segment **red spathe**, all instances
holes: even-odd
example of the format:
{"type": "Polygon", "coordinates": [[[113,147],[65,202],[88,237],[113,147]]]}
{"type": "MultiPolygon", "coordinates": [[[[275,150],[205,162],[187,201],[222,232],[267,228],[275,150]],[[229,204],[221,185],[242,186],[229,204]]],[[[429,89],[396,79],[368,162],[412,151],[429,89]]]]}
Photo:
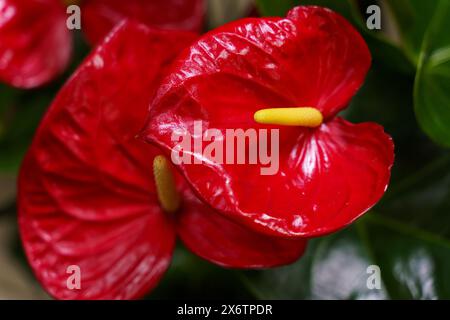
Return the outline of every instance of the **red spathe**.
{"type": "Polygon", "coordinates": [[[72,40],[70,32],[66,26],[66,12],[60,0],[0,0],[0,81],[21,88],[33,88],[45,84],[64,71],[70,59],[72,48],[72,40]]]}
{"type": "Polygon", "coordinates": [[[132,19],[153,27],[172,30],[183,30],[187,31],[200,32],[202,28],[206,9],[205,0],[99,0],[86,0],[81,3],[82,11],[82,19],[83,29],[88,39],[91,43],[97,43],[106,36],[117,23],[124,19],[132,19]]]}
{"type": "Polygon", "coordinates": [[[254,232],[228,220],[197,198],[180,174],[176,176],[177,187],[183,197],[180,210],[174,215],[164,213],[158,202],[152,170],[152,161],[161,151],[134,138],[143,124],[149,103],[167,66],[181,49],[189,45],[196,38],[195,34],[172,31],[157,31],[132,22],[121,24],[84,62],[62,89],[48,111],[39,128],[21,169],[19,181],[19,223],[22,240],[29,261],[38,279],[50,294],[59,299],[127,299],[141,297],[157,284],[169,266],[177,234],[192,251],[211,262],[224,266],[239,268],[269,267],[293,262],[301,256],[305,248],[306,240],[295,241],[268,237],[254,232]],[[69,275],[65,272],[70,265],[79,265],[81,273],[81,290],[71,290],[65,285],[69,275]]]}
{"type": "Polygon", "coordinates": [[[351,124],[335,115],[345,107],[362,84],[371,62],[370,53],[363,39],[345,19],[330,10],[318,7],[296,7],[284,18],[253,18],[240,20],[223,26],[204,35],[182,54],[172,66],[169,74],[163,82],[151,106],[147,124],[142,134],[144,139],[161,147],[169,154],[177,145],[171,138],[172,132],[191,132],[194,121],[201,120],[205,131],[210,128],[218,129],[224,134],[226,129],[275,128],[280,129],[279,172],[274,175],[260,175],[261,165],[245,165],[206,163],[200,164],[180,164],[179,169],[203,200],[226,216],[255,230],[276,236],[298,238],[324,235],[343,228],[359,217],[379,201],[387,187],[394,158],[394,146],[391,138],[375,123],[351,124]],[[324,122],[319,128],[285,127],[268,126],[255,123],[253,116],[257,110],[278,107],[315,107],[324,115],[324,122]]]}

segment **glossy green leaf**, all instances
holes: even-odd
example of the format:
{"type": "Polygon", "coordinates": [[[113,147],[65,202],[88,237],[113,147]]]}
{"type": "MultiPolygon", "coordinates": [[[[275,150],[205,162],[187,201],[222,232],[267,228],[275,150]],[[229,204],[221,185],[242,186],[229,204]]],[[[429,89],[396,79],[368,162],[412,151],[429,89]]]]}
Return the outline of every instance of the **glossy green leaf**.
{"type": "Polygon", "coordinates": [[[437,240],[427,233],[422,233],[415,229],[407,227],[399,223],[395,223],[371,212],[368,217],[359,222],[351,228],[330,236],[313,240],[305,257],[292,265],[246,275],[246,284],[259,298],[282,299],[424,299],[450,298],[450,276],[447,271],[450,267],[450,242],[437,240]],[[379,267],[380,290],[372,286],[374,267],[379,267]]]}
{"type": "Polygon", "coordinates": [[[404,179],[390,187],[381,204],[377,207],[377,211],[390,218],[406,225],[414,227],[444,239],[450,242],[450,153],[448,152],[429,163],[415,173],[409,175],[404,179]]]}
{"type": "Polygon", "coordinates": [[[390,298],[395,299],[450,299],[450,275],[448,271],[450,267],[450,241],[428,232],[423,231],[389,219],[373,216],[367,224],[368,241],[371,245],[376,262],[380,265],[384,282],[390,298]]]}
{"type": "Polygon", "coordinates": [[[446,147],[450,147],[450,32],[450,2],[446,1],[442,1],[427,32],[422,48],[414,90],[415,110],[418,120],[423,130],[437,143],[446,147]]]}
{"type": "Polygon", "coordinates": [[[364,247],[364,243],[359,238],[356,228],[351,229],[323,238],[311,241],[305,256],[297,262],[291,265],[269,270],[256,272],[247,276],[247,284],[258,298],[265,299],[347,299],[384,298],[386,295],[383,290],[373,292],[366,287],[367,273],[367,267],[373,264],[370,257],[364,247]]]}
{"type": "Polygon", "coordinates": [[[391,11],[393,15],[400,33],[402,46],[408,56],[417,64],[424,37],[435,13],[440,0],[396,0],[392,1],[386,1],[386,5],[391,11]]]}

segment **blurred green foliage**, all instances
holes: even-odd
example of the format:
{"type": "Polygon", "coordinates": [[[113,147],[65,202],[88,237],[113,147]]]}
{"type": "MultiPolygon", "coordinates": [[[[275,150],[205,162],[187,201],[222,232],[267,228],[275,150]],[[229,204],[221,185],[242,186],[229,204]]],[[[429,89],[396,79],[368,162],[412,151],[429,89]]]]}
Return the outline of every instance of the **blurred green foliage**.
{"type": "Polygon", "coordinates": [[[56,87],[50,87],[43,89],[28,91],[25,93],[19,90],[5,87],[4,85],[0,85],[0,151],[1,155],[0,160],[0,171],[17,171],[23,157],[30,143],[32,137],[43,114],[53,98],[56,87]]]}
{"type": "Polygon", "coordinates": [[[16,89],[0,84],[0,172],[17,172],[23,157],[30,144],[35,131],[39,124],[42,117],[59,90],[66,80],[78,66],[89,50],[80,33],[75,33],[75,50],[71,64],[66,72],[54,82],[42,88],[31,90],[22,90],[16,89]]]}
{"type": "Polygon", "coordinates": [[[436,11],[432,18],[432,22],[426,32],[420,52],[415,88],[415,109],[418,121],[423,129],[432,139],[446,147],[450,147],[450,31],[450,1],[441,1],[436,11]]]}

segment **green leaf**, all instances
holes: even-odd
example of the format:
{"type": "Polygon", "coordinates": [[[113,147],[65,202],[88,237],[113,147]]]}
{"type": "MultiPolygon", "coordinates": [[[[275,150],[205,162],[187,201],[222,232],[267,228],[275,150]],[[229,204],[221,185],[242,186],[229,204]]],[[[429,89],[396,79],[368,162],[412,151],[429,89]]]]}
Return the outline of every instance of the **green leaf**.
{"type": "Polygon", "coordinates": [[[414,92],[415,108],[416,115],[422,129],[437,143],[446,147],[450,147],[450,32],[450,2],[446,1],[441,1],[434,17],[433,22],[426,33],[420,56],[418,70],[416,77],[414,92]]]}
{"type": "Polygon", "coordinates": [[[396,0],[392,1],[386,1],[387,6],[391,10],[397,25],[398,30],[400,31],[402,47],[410,58],[417,65],[424,37],[435,14],[440,0],[431,0],[426,1],[420,0],[396,0]]]}
{"type": "Polygon", "coordinates": [[[257,297],[263,299],[347,299],[384,298],[386,295],[384,291],[371,291],[366,287],[367,275],[366,271],[368,266],[373,264],[370,257],[364,247],[364,243],[359,238],[357,230],[353,228],[327,237],[316,239],[311,241],[306,253],[298,262],[288,266],[247,274],[247,284],[257,297]]]}
{"type": "Polygon", "coordinates": [[[445,154],[426,165],[420,170],[397,183],[391,186],[377,209],[380,213],[404,224],[410,226],[417,228],[445,239],[450,242],[450,170],[450,152],[446,152],[445,154]]]}
{"type": "Polygon", "coordinates": [[[373,252],[374,260],[380,267],[385,287],[391,299],[450,299],[450,275],[448,271],[450,267],[450,241],[446,239],[420,229],[407,226],[407,225],[388,218],[375,215],[368,215],[366,226],[368,241],[373,252]]]}
{"type": "Polygon", "coordinates": [[[450,153],[447,152],[419,170],[391,186],[383,200],[374,211],[368,213],[354,225],[336,234],[312,240],[305,256],[293,265],[265,271],[245,274],[247,285],[258,298],[289,299],[433,299],[450,299],[450,293],[450,207],[450,153]],[[381,272],[382,290],[369,290],[365,284],[369,276],[366,268],[371,265],[379,265],[381,272]]]}
{"type": "Polygon", "coordinates": [[[450,297],[450,276],[447,271],[450,267],[450,242],[392,221],[370,212],[367,217],[348,229],[330,236],[313,240],[305,257],[289,266],[246,274],[246,284],[259,298],[278,299],[431,299],[450,297]],[[367,282],[372,274],[369,266],[379,266],[381,289],[369,289],[367,282]]]}

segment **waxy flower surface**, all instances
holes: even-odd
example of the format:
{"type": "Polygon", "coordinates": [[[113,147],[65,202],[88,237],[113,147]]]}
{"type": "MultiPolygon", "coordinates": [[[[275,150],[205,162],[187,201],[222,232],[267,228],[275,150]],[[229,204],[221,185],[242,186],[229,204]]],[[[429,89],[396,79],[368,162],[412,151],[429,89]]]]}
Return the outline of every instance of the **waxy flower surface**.
{"type": "Polygon", "coordinates": [[[81,29],[89,41],[94,45],[100,41],[119,23],[124,19],[132,19],[156,28],[193,31],[200,31],[204,20],[205,8],[204,0],[126,0],[88,0],[76,1],[54,0],[0,0],[0,80],[13,86],[21,88],[33,88],[44,84],[53,79],[66,69],[72,49],[72,37],[66,21],[74,19],[66,11],[67,4],[72,2],[80,6],[81,22],[81,29]]]}
{"type": "MultiPolygon", "coordinates": [[[[163,82],[150,108],[149,120],[141,136],[148,142],[158,144],[168,156],[178,145],[171,136],[173,132],[192,132],[195,121],[201,120],[205,129],[218,129],[224,136],[227,129],[280,129],[279,171],[273,175],[260,175],[260,165],[248,164],[220,164],[209,161],[198,164],[180,163],[179,169],[202,199],[229,218],[266,234],[285,237],[311,237],[327,234],[347,226],[377,203],[387,188],[394,157],[394,146],[392,140],[379,125],[372,123],[352,124],[336,115],[349,104],[352,97],[361,86],[371,63],[370,53],[363,39],[345,19],[330,10],[317,7],[297,7],[290,11],[286,18],[249,18],[230,23],[204,35],[179,57],[163,82]]],[[[201,153],[193,156],[201,159],[201,153]]]]}
{"type": "Polygon", "coordinates": [[[145,144],[135,138],[145,119],[149,103],[167,67],[179,52],[196,38],[195,34],[171,31],[157,31],[133,22],[125,22],[113,31],[79,68],[60,92],[42,122],[22,166],[19,181],[19,223],[22,240],[29,261],[38,279],[50,294],[59,299],[125,299],[141,297],[156,285],[169,266],[177,235],[188,248],[198,255],[221,266],[237,268],[259,268],[287,264],[299,258],[305,249],[306,241],[274,238],[257,233],[225,218],[199,199],[181,176],[177,174],[158,148],[145,144]],[[73,291],[67,287],[67,269],[71,266],[78,266],[81,271],[81,288],[73,291]]]}
{"type": "Polygon", "coordinates": [[[131,0],[85,0],[81,2],[81,7],[83,14],[83,23],[86,35],[91,43],[96,43],[102,39],[118,23],[127,18],[136,20],[154,27],[170,30],[181,30],[197,32],[202,30],[205,12],[205,0],[199,0],[131,0]]]}
{"type": "Polygon", "coordinates": [[[47,82],[62,72],[66,67],[69,61],[72,49],[71,35],[66,26],[66,16],[64,7],[60,0],[0,0],[0,81],[21,88],[32,88],[47,82]]]}

